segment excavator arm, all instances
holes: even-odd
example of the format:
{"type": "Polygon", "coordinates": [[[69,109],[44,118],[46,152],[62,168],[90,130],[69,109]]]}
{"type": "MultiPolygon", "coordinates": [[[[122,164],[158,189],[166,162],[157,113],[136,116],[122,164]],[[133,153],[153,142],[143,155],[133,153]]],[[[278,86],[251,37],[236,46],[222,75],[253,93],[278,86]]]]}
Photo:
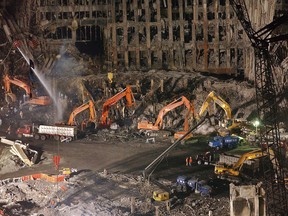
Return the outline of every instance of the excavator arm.
{"type": "Polygon", "coordinates": [[[89,108],[90,115],[89,120],[90,122],[94,122],[96,119],[96,113],[93,101],[91,100],[90,99],[87,103],[83,104],[75,109],[73,111],[70,115],[69,120],[67,124],[71,126],[74,125],[76,125],[75,118],[78,114],[84,111],[89,108]]]}
{"type": "Polygon", "coordinates": [[[264,153],[261,149],[257,149],[246,153],[242,155],[239,159],[232,167],[232,168],[221,166],[223,165],[216,165],[215,168],[215,174],[221,175],[226,174],[227,174],[230,176],[235,176],[235,177],[239,176],[240,172],[241,169],[245,161],[254,159],[262,157],[267,155],[265,151],[264,153]]]}
{"type": "Polygon", "coordinates": [[[126,107],[130,107],[134,105],[135,104],[135,100],[133,94],[133,93],[130,86],[126,86],[126,88],[112,97],[105,101],[105,103],[103,104],[101,120],[101,123],[103,126],[109,124],[108,122],[107,124],[107,120],[109,113],[109,109],[114,105],[120,100],[125,97],[127,102],[126,105],[126,107]]]}
{"type": "Polygon", "coordinates": [[[26,83],[20,80],[15,78],[13,79],[10,78],[8,74],[4,75],[4,83],[5,93],[8,94],[13,94],[11,88],[11,84],[13,84],[20,87],[21,88],[25,90],[26,94],[27,95],[31,98],[32,98],[32,94],[30,86],[26,83]]]}
{"type": "MultiPolygon", "coordinates": [[[[184,104],[189,111],[191,110],[191,104],[189,100],[184,96],[181,96],[181,97],[175,100],[166,106],[161,109],[159,113],[156,121],[154,124],[147,121],[142,121],[138,123],[138,129],[156,130],[160,130],[162,128],[163,124],[163,118],[167,113],[176,108],[184,104]]],[[[187,126],[187,131],[188,129],[188,124],[187,126]]]]}
{"type": "Polygon", "coordinates": [[[203,103],[199,111],[199,117],[201,117],[205,112],[208,109],[210,102],[213,102],[217,104],[225,111],[226,117],[227,119],[231,119],[232,115],[231,108],[230,106],[224,99],[217,95],[216,94],[214,91],[211,91],[208,95],[207,97],[203,103]]]}

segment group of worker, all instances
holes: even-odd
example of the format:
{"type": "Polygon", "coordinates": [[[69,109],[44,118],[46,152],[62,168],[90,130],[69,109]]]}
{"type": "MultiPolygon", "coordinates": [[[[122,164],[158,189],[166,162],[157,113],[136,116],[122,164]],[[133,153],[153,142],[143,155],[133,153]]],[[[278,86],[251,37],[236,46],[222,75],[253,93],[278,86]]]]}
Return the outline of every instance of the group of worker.
{"type": "Polygon", "coordinates": [[[192,156],[188,157],[186,157],[186,166],[192,166],[192,162],[193,162],[192,156]]]}

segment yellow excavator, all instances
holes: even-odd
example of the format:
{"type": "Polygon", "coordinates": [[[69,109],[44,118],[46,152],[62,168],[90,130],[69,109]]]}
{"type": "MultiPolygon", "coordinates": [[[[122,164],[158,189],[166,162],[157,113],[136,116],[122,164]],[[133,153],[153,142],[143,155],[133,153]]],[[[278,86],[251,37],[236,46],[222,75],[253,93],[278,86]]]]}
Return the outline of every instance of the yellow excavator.
{"type": "MultiPolygon", "coordinates": [[[[90,116],[88,122],[96,122],[96,113],[94,105],[94,102],[91,100],[89,100],[89,101],[74,109],[70,115],[69,120],[67,124],[71,126],[76,125],[76,123],[75,119],[78,114],[84,111],[89,108],[90,116]]],[[[83,123],[85,123],[86,122],[82,122],[81,125],[81,130],[83,130],[83,123]]]]}
{"type": "Polygon", "coordinates": [[[228,129],[229,131],[235,128],[239,128],[243,123],[244,122],[232,118],[232,114],[230,105],[221,97],[218,95],[213,91],[211,91],[206,98],[202,105],[200,109],[197,117],[200,118],[207,111],[211,102],[213,102],[218,105],[224,110],[225,114],[224,124],[224,128],[228,129]]]}
{"type": "Polygon", "coordinates": [[[246,153],[242,155],[236,163],[230,167],[227,167],[223,165],[217,164],[219,165],[215,165],[214,173],[217,175],[223,175],[235,177],[238,177],[240,173],[242,167],[245,161],[253,159],[260,158],[264,156],[267,156],[267,152],[261,150],[261,149],[257,149],[246,153]]]}

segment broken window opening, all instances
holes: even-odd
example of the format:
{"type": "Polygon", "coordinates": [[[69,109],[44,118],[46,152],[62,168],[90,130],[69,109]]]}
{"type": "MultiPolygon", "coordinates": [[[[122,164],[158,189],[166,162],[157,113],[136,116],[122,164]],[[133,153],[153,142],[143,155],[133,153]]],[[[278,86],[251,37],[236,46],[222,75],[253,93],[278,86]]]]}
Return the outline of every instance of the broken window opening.
{"type": "Polygon", "coordinates": [[[184,43],[189,43],[192,39],[192,24],[190,23],[186,24],[184,26],[184,43]]]}
{"type": "Polygon", "coordinates": [[[145,68],[145,70],[148,66],[147,51],[140,51],[140,67],[145,68]]]}
{"type": "Polygon", "coordinates": [[[192,49],[187,49],[189,50],[185,50],[185,64],[187,68],[191,68],[193,66],[192,63],[192,58],[193,56],[192,49]]]}
{"type": "Polygon", "coordinates": [[[158,59],[157,52],[156,51],[152,51],[151,54],[151,66],[155,68],[159,67],[158,66],[158,59]]]}
{"type": "Polygon", "coordinates": [[[199,49],[201,50],[197,49],[196,52],[196,60],[197,64],[202,65],[204,64],[204,49],[199,49]]]}
{"type": "Polygon", "coordinates": [[[215,18],[215,13],[213,12],[208,12],[207,16],[208,20],[214,20],[215,18]]]}
{"type": "Polygon", "coordinates": [[[226,0],[220,0],[220,6],[225,6],[226,4],[226,0]]]}
{"type": "Polygon", "coordinates": [[[134,51],[130,51],[128,52],[128,56],[129,66],[130,68],[135,66],[136,64],[136,52],[134,51]]]}
{"type": "Polygon", "coordinates": [[[117,46],[122,46],[124,41],[124,32],[123,28],[117,28],[116,33],[116,40],[117,46]]]}
{"type": "Polygon", "coordinates": [[[237,49],[237,67],[243,69],[244,63],[243,53],[243,49],[237,49]]]}
{"type": "Polygon", "coordinates": [[[214,42],[215,38],[215,34],[214,25],[209,25],[208,28],[208,42],[214,42]]]}
{"type": "Polygon", "coordinates": [[[193,19],[193,13],[185,13],[184,15],[184,19],[189,22],[191,22],[193,19]]]}
{"type": "Polygon", "coordinates": [[[180,39],[180,26],[177,26],[173,27],[173,41],[179,41],[180,39]]]}
{"type": "Polygon", "coordinates": [[[237,38],[239,40],[243,39],[243,35],[244,33],[243,29],[242,29],[238,31],[237,38]]]}
{"type": "Polygon", "coordinates": [[[198,15],[198,20],[200,21],[204,20],[204,16],[203,12],[199,12],[198,15]]]}
{"type": "Polygon", "coordinates": [[[152,45],[153,43],[153,45],[157,43],[158,40],[157,39],[158,31],[157,26],[151,26],[150,29],[150,40],[152,45]]]}
{"type": "Polygon", "coordinates": [[[172,7],[173,9],[178,8],[179,8],[179,4],[178,0],[172,0],[172,7]]]}
{"type": "Polygon", "coordinates": [[[117,56],[118,62],[117,60],[117,65],[120,67],[124,67],[125,65],[124,57],[124,53],[118,53],[117,56]]]}
{"type": "Polygon", "coordinates": [[[208,67],[215,67],[216,66],[216,62],[214,50],[213,49],[209,49],[208,52],[208,67]]]}
{"type": "Polygon", "coordinates": [[[130,45],[135,44],[136,40],[135,42],[135,36],[136,32],[135,31],[135,27],[129,27],[128,30],[128,44],[130,45]]]}
{"type": "Polygon", "coordinates": [[[172,13],[172,20],[175,21],[179,20],[180,16],[180,13],[177,11],[176,11],[172,13]]]}
{"type": "Polygon", "coordinates": [[[196,36],[196,41],[203,41],[204,37],[203,29],[203,25],[199,24],[197,25],[196,36]]]}
{"type": "Polygon", "coordinates": [[[146,44],[147,37],[146,39],[147,35],[146,37],[146,27],[143,27],[139,29],[139,35],[138,33],[139,37],[139,43],[142,44],[146,44]]]}
{"type": "Polygon", "coordinates": [[[219,41],[225,41],[226,39],[226,32],[227,34],[226,30],[226,26],[219,26],[219,41]]]}
{"type": "Polygon", "coordinates": [[[167,25],[166,27],[165,23],[163,27],[162,25],[162,29],[161,34],[162,40],[168,40],[169,38],[169,30],[167,25]]]}
{"type": "Polygon", "coordinates": [[[233,48],[231,49],[230,50],[230,64],[232,67],[236,67],[237,66],[235,49],[233,48]]]}
{"type": "Polygon", "coordinates": [[[168,55],[167,50],[163,51],[162,52],[162,66],[164,69],[168,69],[169,64],[168,63],[168,55]]]}
{"type": "Polygon", "coordinates": [[[218,15],[219,18],[225,20],[226,18],[226,12],[225,11],[223,12],[219,12],[218,15]]]}
{"type": "Polygon", "coordinates": [[[227,60],[226,55],[227,57],[226,50],[219,50],[219,67],[226,67],[227,65],[226,58],[227,60]]]}

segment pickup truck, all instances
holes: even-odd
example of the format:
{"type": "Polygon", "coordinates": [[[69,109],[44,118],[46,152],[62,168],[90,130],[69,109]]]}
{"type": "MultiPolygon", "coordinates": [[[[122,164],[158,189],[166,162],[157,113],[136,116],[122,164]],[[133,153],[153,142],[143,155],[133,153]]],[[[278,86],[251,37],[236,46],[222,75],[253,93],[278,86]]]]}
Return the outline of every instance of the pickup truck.
{"type": "Polygon", "coordinates": [[[236,148],[239,143],[243,142],[243,138],[236,136],[232,136],[228,135],[230,136],[223,136],[225,137],[219,136],[215,136],[212,141],[211,139],[208,144],[210,146],[208,147],[214,148],[218,150],[221,148],[230,148],[228,149],[236,148]]]}

